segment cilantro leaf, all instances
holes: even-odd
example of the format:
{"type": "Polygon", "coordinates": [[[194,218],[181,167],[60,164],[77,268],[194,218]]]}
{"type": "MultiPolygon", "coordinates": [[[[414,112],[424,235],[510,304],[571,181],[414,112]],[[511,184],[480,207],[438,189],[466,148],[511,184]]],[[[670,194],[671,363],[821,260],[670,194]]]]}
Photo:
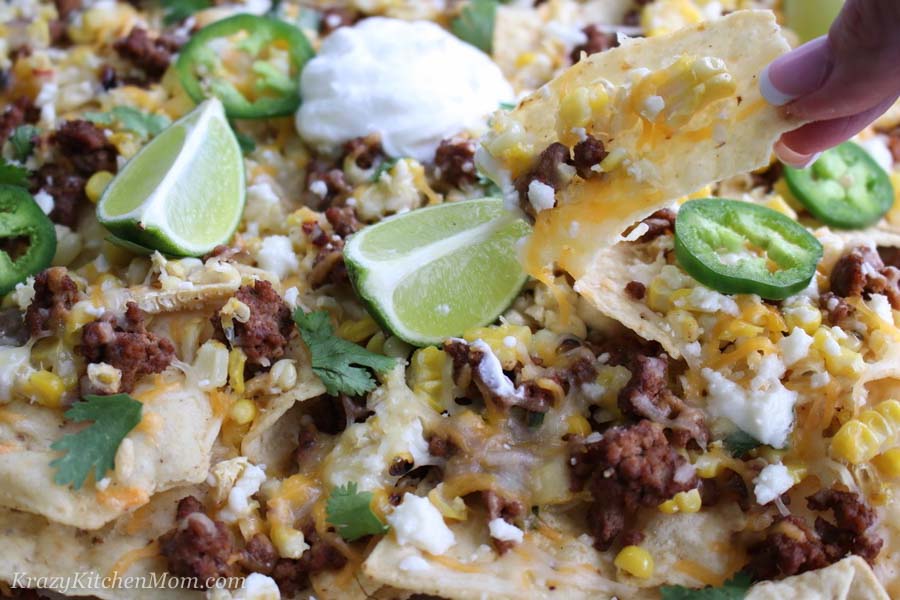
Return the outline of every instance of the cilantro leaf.
{"type": "Polygon", "coordinates": [[[495,21],[498,4],[497,0],[472,0],[451,23],[451,30],[458,38],[475,46],[488,54],[492,53],[495,21]]]}
{"type": "Polygon", "coordinates": [[[394,166],[398,163],[399,159],[392,158],[385,159],[378,165],[370,179],[371,183],[378,182],[383,174],[392,170],[394,166]]]}
{"type": "Polygon", "coordinates": [[[28,171],[24,168],[8,162],[4,159],[0,159],[0,184],[4,184],[27,188],[29,184],[28,179],[28,171]]]}
{"type": "Polygon", "coordinates": [[[365,366],[379,373],[390,370],[395,364],[395,359],[373,353],[356,344],[340,338],[334,335],[328,313],[324,311],[305,313],[301,309],[297,309],[293,316],[303,339],[310,351],[312,360],[312,368],[322,381],[328,394],[333,395],[341,393],[357,396],[374,389],[376,382],[365,366]]]}
{"type": "Polygon", "coordinates": [[[743,600],[752,582],[749,573],[739,572],[719,588],[708,587],[700,589],[693,589],[680,586],[662,586],[660,590],[662,595],[662,600],[743,600]]]}
{"type": "Polygon", "coordinates": [[[732,456],[739,457],[743,456],[752,450],[762,445],[761,442],[742,430],[738,429],[727,436],[724,440],[724,444],[726,448],[732,456]]]}
{"type": "Polygon", "coordinates": [[[114,468],[115,453],[125,436],[141,421],[142,404],[127,394],[116,394],[108,396],[85,395],[84,401],[76,403],[64,415],[73,422],[94,421],[91,425],[75,433],[65,435],[51,445],[52,449],[67,452],[64,456],[54,459],[49,465],[58,469],[54,479],[57,484],[64,485],[72,484],[76,490],[81,488],[93,467],[96,481],[103,478],[106,472],[114,468]]]}
{"type": "Polygon", "coordinates": [[[164,9],[164,24],[171,25],[183,21],[195,13],[212,6],[212,0],[161,0],[161,4],[164,9]]]}
{"type": "Polygon", "coordinates": [[[120,128],[134,133],[142,138],[149,138],[158,134],[170,125],[171,121],[166,115],[146,113],[134,108],[125,106],[118,106],[105,113],[91,112],[85,114],[86,119],[95,123],[109,126],[117,123],[120,128]]]}
{"type": "Polygon", "coordinates": [[[500,109],[508,111],[514,110],[516,108],[517,104],[516,102],[500,102],[499,107],[500,109]]]}
{"type": "Polygon", "coordinates": [[[31,153],[34,147],[33,138],[39,135],[39,129],[33,125],[25,124],[15,128],[9,138],[9,142],[12,147],[14,158],[18,161],[22,162],[26,160],[31,153]]]}
{"type": "Polygon", "coordinates": [[[327,522],[335,527],[338,533],[344,540],[352,541],[368,535],[380,535],[388,531],[389,527],[380,520],[371,509],[371,503],[373,495],[371,492],[357,492],[357,482],[349,482],[344,486],[340,486],[332,490],[326,505],[327,522]]]}

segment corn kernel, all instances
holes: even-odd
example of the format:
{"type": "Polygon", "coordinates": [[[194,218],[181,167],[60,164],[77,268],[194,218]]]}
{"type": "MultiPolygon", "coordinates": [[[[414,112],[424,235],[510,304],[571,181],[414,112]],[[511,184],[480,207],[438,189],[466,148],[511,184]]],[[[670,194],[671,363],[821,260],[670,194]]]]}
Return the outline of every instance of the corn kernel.
{"type": "Polygon", "coordinates": [[[31,374],[22,386],[22,392],[31,399],[46,407],[53,408],[57,408],[60,406],[62,397],[65,392],[65,385],[61,377],[54,373],[46,370],[40,370],[31,374]]]}
{"type": "Polygon", "coordinates": [[[646,579],[652,576],[654,569],[654,562],[652,557],[647,550],[639,546],[625,546],[617,555],[614,561],[615,566],[621,570],[635,577],[646,579]]]}
{"type": "Polygon", "coordinates": [[[560,103],[559,118],[561,123],[560,130],[567,132],[574,128],[584,127],[589,123],[592,114],[589,96],[589,90],[583,87],[579,87],[564,97],[560,103]]]}
{"type": "Polygon", "coordinates": [[[867,426],[858,420],[854,419],[842,425],[831,441],[831,452],[834,457],[855,464],[870,460],[878,453],[882,440],[867,426]]]}
{"type": "Polygon", "coordinates": [[[687,311],[683,309],[674,309],[666,315],[666,319],[673,331],[679,338],[688,342],[696,341],[699,337],[700,333],[700,326],[697,320],[687,311]]]}
{"type": "Polygon", "coordinates": [[[272,386],[283,392],[291,389],[296,385],[298,377],[294,361],[290,359],[281,359],[272,366],[270,373],[270,378],[272,386]]]}
{"type": "Polygon", "coordinates": [[[764,203],[765,206],[783,214],[792,219],[797,219],[797,212],[787,203],[783,197],[775,193],[771,198],[764,203]]]}
{"type": "Polygon", "coordinates": [[[365,347],[368,351],[380,354],[384,354],[384,346],[386,338],[385,334],[381,331],[379,331],[370,338],[365,347]]]}
{"type": "Polygon", "coordinates": [[[530,327],[505,324],[499,326],[481,327],[469,329],[463,333],[463,338],[469,342],[473,342],[479,339],[483,340],[491,349],[500,362],[504,369],[513,369],[518,361],[520,345],[528,348],[532,341],[532,335],[530,327]]]}
{"type": "Polygon", "coordinates": [[[229,411],[229,416],[231,420],[240,425],[245,425],[251,423],[257,415],[257,407],[253,401],[246,399],[240,399],[233,404],[229,411]]]}
{"type": "Polygon", "coordinates": [[[448,358],[444,352],[433,346],[429,346],[418,350],[412,355],[409,374],[409,384],[414,393],[425,396],[432,407],[439,412],[444,409],[444,371],[448,358]]]}
{"type": "Polygon", "coordinates": [[[567,432],[574,435],[585,436],[589,435],[591,433],[592,429],[590,424],[586,418],[580,415],[572,415],[567,418],[567,432]]]}
{"type": "Polygon", "coordinates": [[[245,390],[244,369],[247,358],[242,349],[238,348],[234,348],[229,352],[228,365],[228,379],[232,389],[238,395],[243,394],[245,390]]]}
{"type": "Polygon", "coordinates": [[[108,185],[112,180],[114,176],[110,171],[99,171],[92,175],[88,180],[85,186],[85,192],[88,198],[91,202],[96,203],[105,190],[108,185]]]}
{"type": "Polygon", "coordinates": [[[787,331],[792,331],[797,326],[809,335],[814,335],[822,324],[822,315],[821,311],[811,305],[805,305],[803,306],[791,307],[784,309],[784,318],[787,331]]]}
{"type": "Polygon", "coordinates": [[[302,532],[294,528],[279,524],[272,526],[270,534],[271,540],[281,558],[286,558],[299,559],[309,546],[306,542],[302,532]]]}
{"type": "Polygon", "coordinates": [[[694,463],[694,467],[699,477],[704,479],[708,479],[716,477],[726,468],[729,458],[724,453],[720,446],[711,449],[707,452],[698,456],[694,463]]]}
{"type": "Polygon", "coordinates": [[[657,509],[666,514],[673,514],[678,512],[689,513],[696,513],[702,508],[702,500],[698,489],[696,488],[685,492],[681,492],[677,494],[672,498],[659,505],[657,509]]]}
{"type": "Polygon", "coordinates": [[[522,52],[517,56],[515,64],[517,69],[520,69],[533,63],[537,58],[536,54],[532,52],[522,52]]]}
{"type": "Polygon", "coordinates": [[[354,343],[358,343],[368,339],[379,331],[379,325],[369,316],[367,315],[361,319],[345,321],[338,326],[336,333],[339,337],[354,343]]]}
{"type": "Polygon", "coordinates": [[[883,475],[892,478],[896,478],[900,477],[900,447],[896,447],[888,450],[872,459],[872,462],[883,475]]]}

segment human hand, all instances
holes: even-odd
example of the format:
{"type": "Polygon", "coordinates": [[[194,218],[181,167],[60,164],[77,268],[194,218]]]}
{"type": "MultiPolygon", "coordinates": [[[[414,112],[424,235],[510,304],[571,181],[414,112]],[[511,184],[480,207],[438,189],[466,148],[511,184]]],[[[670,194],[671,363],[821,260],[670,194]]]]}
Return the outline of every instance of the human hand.
{"type": "Polygon", "coordinates": [[[848,139],[863,129],[891,107],[900,95],[900,0],[848,0],[826,35],[813,40],[776,59],[761,73],[760,88],[763,95],[772,105],[782,106],[786,114],[809,123],[782,136],[775,146],[775,152],[782,161],[796,167],[808,167],[821,152],[848,139]]]}

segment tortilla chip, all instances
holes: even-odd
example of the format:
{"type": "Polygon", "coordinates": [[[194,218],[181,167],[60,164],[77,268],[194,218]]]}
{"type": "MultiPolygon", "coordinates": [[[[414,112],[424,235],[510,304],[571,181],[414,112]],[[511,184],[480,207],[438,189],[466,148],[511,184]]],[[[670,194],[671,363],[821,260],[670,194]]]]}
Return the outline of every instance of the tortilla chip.
{"type": "Polygon", "coordinates": [[[139,385],[131,395],[144,403],[143,420],[122,442],[131,449],[117,453],[115,470],[108,473],[109,486],[100,492],[90,478],[79,491],[53,482],[56,471],[49,463],[60,454],[49,446],[64,434],[77,430],[80,425],[65,422],[62,412],[21,401],[12,402],[4,406],[4,418],[0,420],[0,442],[10,449],[0,455],[0,506],[38,514],[58,523],[85,529],[96,529],[121,515],[146,503],[153,494],[177,486],[204,481],[209,467],[210,453],[221,423],[221,416],[215,415],[206,394],[187,385],[180,373],[167,378],[149,378],[139,385]]]}
{"type": "Polygon", "coordinates": [[[613,243],[628,226],[670,202],[715,181],[768,164],[773,144],[783,132],[794,129],[802,123],[788,118],[762,98],[758,88],[758,75],[769,62],[790,49],[770,11],[738,11],[715,21],[707,22],[664,36],[632,40],[623,46],[585,58],[522,102],[512,114],[495,116],[493,132],[487,137],[480,152],[480,164],[485,171],[500,180],[508,197],[518,198],[511,182],[532,164],[519,161],[519,172],[515,172],[512,160],[491,155],[492,143],[511,131],[522,130],[524,138],[516,141],[535,156],[557,139],[557,119],[562,101],[571,90],[596,87],[599,80],[606,80],[618,89],[630,81],[636,68],[658,71],[671,65],[681,57],[713,57],[723,60],[736,86],[732,94],[696,108],[687,124],[673,128],[640,119],[636,112],[620,111],[616,116],[634,117],[636,123],[603,133],[613,137],[607,150],[624,149],[630,162],[600,177],[578,178],[557,193],[557,207],[539,212],[533,235],[525,250],[526,266],[531,274],[542,279],[552,272],[553,261],[577,278],[585,274],[598,248],[613,243]]]}
{"type": "Polygon", "coordinates": [[[443,556],[432,556],[413,547],[399,545],[393,535],[389,534],[380,541],[363,565],[363,571],[377,582],[399,588],[456,600],[485,598],[518,600],[524,598],[608,599],[615,596],[637,600],[656,597],[655,593],[641,590],[629,584],[616,582],[609,565],[604,565],[598,552],[592,548],[590,538],[548,537],[536,530],[527,531],[525,541],[500,557],[486,545],[490,543],[484,519],[471,518],[467,521],[451,525],[457,543],[443,556]],[[409,557],[416,557],[427,563],[427,567],[404,569],[404,565],[414,561],[421,567],[422,563],[409,557]]]}
{"type": "Polygon", "coordinates": [[[759,583],[749,590],[744,600],[889,600],[888,595],[865,560],[857,556],[850,556],[828,567],[788,578],[781,581],[759,583]]]}
{"type": "Polygon", "coordinates": [[[187,495],[199,495],[195,487],[174,489],[158,495],[134,514],[125,516],[99,530],[89,532],[50,521],[41,516],[0,507],[0,580],[14,585],[17,576],[60,578],[77,575],[80,579],[73,578],[70,589],[63,589],[63,582],[49,580],[44,584],[47,588],[73,596],[92,596],[113,600],[186,600],[203,598],[203,591],[161,587],[145,589],[104,588],[91,584],[91,579],[108,577],[117,569],[119,577],[148,575],[155,573],[159,579],[166,571],[166,562],[150,544],[159,536],[173,527],[177,502],[187,495]]]}

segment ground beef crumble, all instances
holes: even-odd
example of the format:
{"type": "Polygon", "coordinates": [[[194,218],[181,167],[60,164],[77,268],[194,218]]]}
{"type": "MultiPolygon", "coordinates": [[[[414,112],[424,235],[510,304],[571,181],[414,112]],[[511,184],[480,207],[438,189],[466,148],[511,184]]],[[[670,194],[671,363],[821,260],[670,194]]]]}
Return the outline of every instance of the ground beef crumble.
{"type": "Polygon", "coordinates": [[[174,347],[171,341],[147,331],[144,322],[144,313],[134,302],[128,302],[123,320],[119,321],[110,314],[85,325],[82,332],[82,344],[76,348],[88,363],[106,363],[118,369],[121,373],[120,392],[131,392],[139,378],[147,374],[160,373],[168,367],[175,355],[174,347]]]}
{"type": "Polygon", "coordinates": [[[833,269],[830,278],[831,291],[838,296],[842,297],[863,296],[867,297],[872,294],[882,294],[886,296],[894,309],[900,309],[900,268],[885,265],[876,249],[866,246],[857,246],[838,260],[833,269]]]}
{"type": "Polygon", "coordinates": [[[358,221],[353,207],[329,207],[325,212],[325,216],[334,231],[334,235],[328,235],[314,221],[304,225],[304,231],[310,237],[313,244],[318,249],[308,279],[311,287],[315,289],[329,283],[336,285],[348,283],[349,279],[343,257],[344,238],[358,231],[363,225],[358,221]]]}
{"type": "Polygon", "coordinates": [[[573,450],[573,481],[575,489],[588,488],[594,500],[589,510],[588,529],[595,539],[595,546],[600,550],[607,550],[627,527],[630,519],[641,507],[654,508],[676,494],[698,487],[698,478],[691,464],[670,445],[661,426],[648,420],[642,420],[633,425],[613,427],[605,432],[599,441],[588,443],[578,442],[573,450]]]}
{"type": "Polygon", "coordinates": [[[295,328],[290,309],[269,281],[256,280],[253,285],[242,285],[235,294],[236,299],[249,307],[250,316],[247,322],[233,321],[233,331],[225,332],[220,315],[214,315],[211,320],[216,338],[232,347],[239,347],[244,351],[249,365],[266,368],[282,357],[295,328]]]}
{"type": "Polygon", "coordinates": [[[184,577],[196,577],[202,589],[204,582],[209,578],[232,577],[238,575],[238,569],[233,559],[237,557],[232,536],[226,525],[220,521],[210,519],[203,510],[202,504],[194,496],[187,496],[178,503],[176,527],[160,537],[159,542],[161,554],[166,558],[168,571],[174,575],[184,577]]]}
{"type": "Polygon", "coordinates": [[[103,131],[90,121],[80,120],[65,121],[51,137],[51,142],[55,144],[62,154],[71,161],[75,169],[80,175],[88,177],[99,171],[117,172],[117,152],[114,146],[108,142],[103,131]]]}
{"type": "Polygon", "coordinates": [[[67,269],[63,267],[51,267],[40,273],[34,279],[34,296],[25,313],[25,324],[32,338],[51,333],[64,326],[66,317],[73,304],[78,300],[79,292],[75,283],[68,275],[67,269]]]}
{"type": "Polygon", "coordinates": [[[478,180],[475,162],[476,142],[470,138],[459,136],[442,140],[436,151],[434,161],[434,175],[443,189],[461,188],[474,185],[478,180]]]}
{"type": "Polygon", "coordinates": [[[765,538],[748,547],[749,563],[746,568],[757,581],[786,577],[827,566],[842,559],[849,554],[857,554],[872,563],[883,545],[883,541],[872,529],[876,514],[855,493],[833,489],[824,489],[806,498],[808,509],[819,512],[832,511],[834,518],[834,524],[820,516],[816,518],[814,531],[801,517],[793,515],[778,519],[768,530],[765,538]]]}
{"type": "Polygon", "coordinates": [[[669,389],[668,364],[668,357],[664,355],[654,357],[638,354],[630,361],[631,378],[618,395],[618,406],[624,415],[639,419],[644,417],[671,429],[673,441],[678,446],[685,446],[689,440],[695,440],[700,446],[704,446],[709,437],[703,414],[700,410],[689,406],[669,389]]]}
{"type": "Polygon", "coordinates": [[[151,37],[146,29],[139,27],[133,27],[128,35],[114,42],[114,48],[121,57],[130,61],[147,75],[151,80],[158,80],[169,66],[173,53],[177,52],[181,44],[171,36],[165,35],[160,35],[156,37],[151,37]]]}
{"type": "Polygon", "coordinates": [[[588,56],[619,46],[618,35],[614,32],[607,33],[603,31],[595,24],[591,24],[582,29],[582,31],[586,37],[586,41],[574,47],[570,55],[571,62],[574,64],[580,61],[583,53],[588,56]]]}

